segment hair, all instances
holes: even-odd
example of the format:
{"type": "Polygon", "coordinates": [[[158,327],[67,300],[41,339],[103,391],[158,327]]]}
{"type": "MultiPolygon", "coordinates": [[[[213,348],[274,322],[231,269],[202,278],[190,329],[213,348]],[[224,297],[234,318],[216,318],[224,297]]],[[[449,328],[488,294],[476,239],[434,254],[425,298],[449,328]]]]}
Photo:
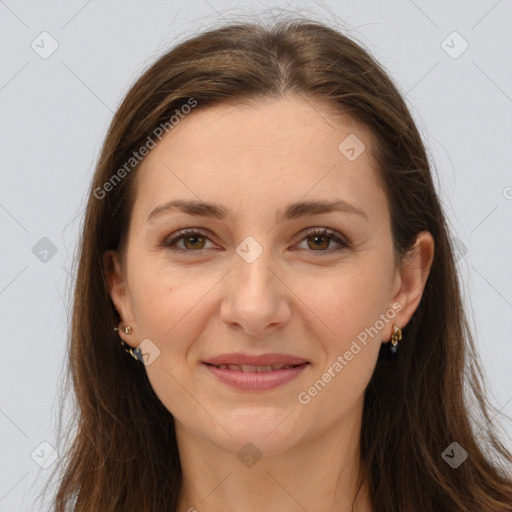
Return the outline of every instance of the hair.
{"type": "Polygon", "coordinates": [[[109,294],[102,256],[109,249],[123,254],[133,201],[138,163],[100,199],[98,192],[148,140],[148,136],[193,98],[198,109],[230,102],[279,99],[293,95],[331,107],[334,111],[351,117],[370,132],[369,145],[389,206],[394,249],[401,260],[414,245],[419,231],[428,230],[435,240],[435,255],[419,306],[403,330],[404,341],[395,360],[386,359],[382,344],[375,370],[365,392],[360,448],[361,461],[360,482],[368,481],[374,511],[383,512],[441,511],[445,512],[512,511],[511,455],[499,435],[490,412],[498,413],[487,397],[486,384],[462,304],[459,279],[447,223],[435,189],[424,144],[403,97],[383,68],[361,44],[322,22],[298,17],[268,24],[235,22],[208,30],[182,41],[151,64],[131,87],[112,119],[92,180],[78,248],[78,262],[69,335],[67,376],[76,396],[71,421],[76,430],[57,467],[61,474],[52,504],[54,512],[176,511],[182,478],[172,414],[163,406],[150,385],[144,366],[125,353],[113,328],[120,320],[109,294]],[[441,456],[454,441],[468,453],[467,459],[455,470],[441,456]]]}

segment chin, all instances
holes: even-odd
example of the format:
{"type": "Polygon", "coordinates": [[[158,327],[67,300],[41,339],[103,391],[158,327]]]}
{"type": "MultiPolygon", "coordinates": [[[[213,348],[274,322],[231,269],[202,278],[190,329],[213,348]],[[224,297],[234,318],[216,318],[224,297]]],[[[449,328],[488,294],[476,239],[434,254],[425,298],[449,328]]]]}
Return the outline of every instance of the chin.
{"type": "MultiPolygon", "coordinates": [[[[253,444],[264,456],[278,455],[291,449],[295,444],[300,442],[302,435],[292,418],[285,419],[290,411],[279,410],[280,414],[273,414],[265,415],[261,408],[254,408],[252,412],[246,410],[243,414],[245,421],[224,421],[220,422],[225,429],[220,427],[217,431],[221,438],[211,439],[216,444],[220,445],[225,449],[237,453],[250,443],[246,450],[250,451],[253,444]]],[[[211,431],[204,435],[211,438],[211,431]]]]}

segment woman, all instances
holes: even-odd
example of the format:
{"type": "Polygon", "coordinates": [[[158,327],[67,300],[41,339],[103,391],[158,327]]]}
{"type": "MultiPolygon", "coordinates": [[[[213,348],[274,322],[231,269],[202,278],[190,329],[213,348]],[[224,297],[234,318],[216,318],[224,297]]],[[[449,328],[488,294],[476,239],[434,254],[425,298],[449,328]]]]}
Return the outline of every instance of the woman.
{"type": "Polygon", "coordinates": [[[445,217],[435,191],[425,149],[407,106],[386,72],[360,45],[333,29],[314,21],[290,20],[269,27],[240,23],[208,31],[185,41],[161,57],[134,84],[113,118],[94,176],[82,233],[70,342],[70,370],[77,399],[76,432],[65,459],[53,510],[106,511],[328,510],[369,512],[454,511],[512,511],[511,456],[495,432],[477,357],[461,303],[459,285],[445,217]],[[479,430],[474,421],[477,412],[487,421],[479,430]]]}

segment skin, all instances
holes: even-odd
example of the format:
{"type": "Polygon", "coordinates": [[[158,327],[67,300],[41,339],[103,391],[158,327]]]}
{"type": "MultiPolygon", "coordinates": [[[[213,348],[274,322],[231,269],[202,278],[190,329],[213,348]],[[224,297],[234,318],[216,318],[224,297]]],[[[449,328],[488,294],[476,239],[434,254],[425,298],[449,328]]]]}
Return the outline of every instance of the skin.
{"type": "MultiPolygon", "coordinates": [[[[148,338],[161,352],[145,369],[154,391],[175,419],[177,440],[184,477],[179,511],[294,511],[335,510],[349,511],[356,492],[356,476],[364,392],[374,370],[381,344],[390,341],[393,325],[405,327],[418,306],[432,262],[435,244],[429,232],[422,232],[403,265],[394,260],[389,212],[384,191],[379,187],[371,157],[369,132],[346,116],[336,115],[324,105],[292,96],[283,99],[197,109],[187,116],[149,153],[138,172],[125,260],[110,250],[104,258],[111,297],[122,321],[120,326],[131,325],[133,334],[119,334],[132,348],[148,338]],[[255,354],[278,352],[300,356],[312,363],[294,380],[274,390],[256,392],[238,391],[220,382],[201,362],[216,355],[237,351],[255,354]],[[298,403],[298,393],[307,391],[362,333],[391,309],[395,314],[342,369],[308,404],[298,403]],[[364,211],[369,219],[353,213],[333,212],[276,222],[276,215],[294,201],[343,199],[364,211]],[[234,218],[222,220],[174,211],[146,220],[155,207],[177,198],[217,202],[234,212],[234,218]],[[351,133],[366,143],[366,149],[355,161],[348,160],[337,147],[351,133]],[[207,238],[182,238],[175,247],[190,251],[182,254],[160,244],[183,228],[202,228],[207,238]],[[328,236],[315,240],[305,229],[325,226],[350,239],[352,246],[345,249],[328,236]],[[250,235],[264,250],[256,260],[248,264],[235,250],[250,235]],[[250,441],[263,455],[252,467],[245,466],[236,455],[250,441]]],[[[358,494],[356,511],[372,512],[366,483],[358,494]]]]}

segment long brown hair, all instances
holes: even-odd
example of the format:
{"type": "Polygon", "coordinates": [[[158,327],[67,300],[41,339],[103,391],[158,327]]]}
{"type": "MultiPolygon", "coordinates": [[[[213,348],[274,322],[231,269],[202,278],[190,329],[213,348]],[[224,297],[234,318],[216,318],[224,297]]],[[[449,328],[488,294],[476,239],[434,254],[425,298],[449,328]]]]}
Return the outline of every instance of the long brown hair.
{"type": "Polygon", "coordinates": [[[153,63],[133,85],[113,117],[93,178],[78,250],[78,264],[69,339],[68,380],[77,396],[67,433],[70,438],[54,474],[60,469],[59,483],[52,505],[54,511],[105,512],[175,512],[182,478],[172,414],[160,402],[149,383],[144,366],[126,354],[112,328],[120,322],[108,292],[101,254],[110,249],[124,250],[133,198],[133,180],[138,168],[125,165],[154,131],[192,99],[200,109],[226,101],[275,98],[294,93],[305,99],[322,101],[366,126],[373,137],[372,150],[389,205],[395,252],[402,258],[414,244],[418,232],[428,230],[435,240],[435,255],[421,302],[405,329],[397,360],[388,360],[381,349],[374,374],[366,390],[361,437],[362,476],[369,482],[373,509],[379,512],[441,511],[445,512],[512,511],[512,456],[501,440],[490,412],[498,413],[488,400],[483,375],[462,305],[457,269],[446,220],[434,187],[425,147],[402,95],[384,70],[359,43],[323,23],[295,17],[270,24],[239,22],[211,29],[180,43],[153,63]],[[467,459],[456,469],[446,462],[443,453],[454,441],[468,453],[467,459]],[[119,181],[111,178],[124,166],[125,172],[119,181]]]}

